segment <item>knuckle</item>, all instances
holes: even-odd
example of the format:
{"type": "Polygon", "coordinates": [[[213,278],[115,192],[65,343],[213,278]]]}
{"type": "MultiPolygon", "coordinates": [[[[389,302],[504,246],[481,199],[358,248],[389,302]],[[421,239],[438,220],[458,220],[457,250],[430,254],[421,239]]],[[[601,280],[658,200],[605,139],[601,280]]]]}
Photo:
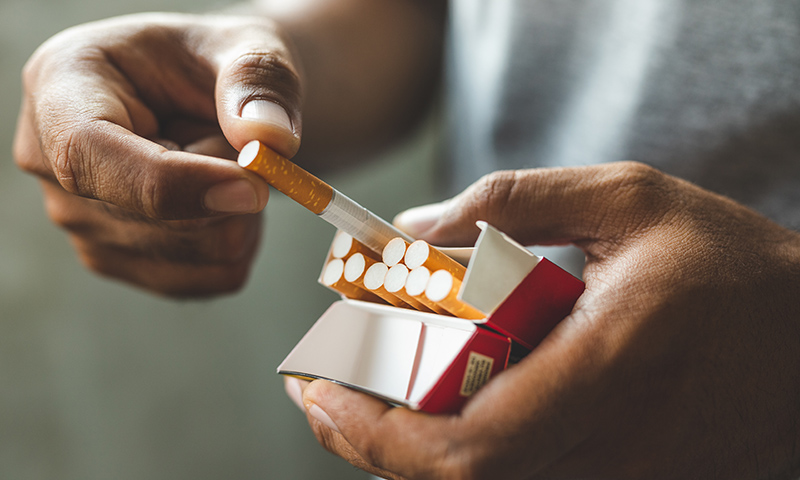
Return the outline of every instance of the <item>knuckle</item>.
{"type": "Polygon", "coordinates": [[[502,217],[506,206],[513,195],[514,190],[516,183],[516,171],[497,171],[483,176],[476,184],[476,188],[473,194],[476,201],[476,218],[483,219],[497,219],[502,217]]]}
{"type": "Polygon", "coordinates": [[[90,167],[83,154],[89,135],[87,134],[88,126],[77,126],[77,128],[67,128],[56,132],[53,136],[52,149],[48,155],[50,159],[55,177],[58,182],[67,192],[77,195],[91,197],[95,190],[91,176],[86,170],[90,167]]]}
{"type": "Polygon", "coordinates": [[[645,206],[649,207],[658,205],[664,200],[667,187],[666,176],[658,170],[642,163],[634,162],[625,162],[619,164],[615,169],[608,187],[614,189],[618,198],[628,205],[645,206]]]}
{"type": "Polygon", "coordinates": [[[27,89],[37,84],[39,79],[39,75],[42,70],[42,64],[45,63],[43,59],[46,57],[46,51],[53,42],[54,40],[50,39],[38,48],[25,63],[21,71],[21,79],[23,88],[27,89]]]}
{"type": "Polygon", "coordinates": [[[198,193],[188,188],[189,182],[183,186],[176,185],[173,180],[181,174],[167,162],[151,162],[137,170],[129,171],[120,182],[130,186],[136,194],[130,196],[128,208],[145,216],[148,221],[160,221],[184,219],[193,217],[190,205],[196,204],[190,200],[198,193]]]}
{"type": "Polygon", "coordinates": [[[635,231],[643,231],[664,220],[669,211],[674,207],[673,202],[681,202],[680,198],[673,195],[674,186],[667,175],[652,167],[639,162],[623,162],[609,166],[609,175],[602,175],[599,187],[595,192],[595,204],[604,206],[598,214],[602,221],[598,221],[594,236],[601,237],[601,230],[605,229],[608,235],[608,226],[614,226],[616,242],[622,237],[635,231]]]}
{"type": "Polygon", "coordinates": [[[13,142],[12,153],[14,161],[18,168],[26,172],[44,177],[46,177],[47,173],[42,161],[38,148],[30,138],[26,138],[22,132],[18,131],[13,142]]]}
{"type": "Polygon", "coordinates": [[[133,210],[142,212],[149,218],[155,220],[166,220],[174,218],[169,212],[175,207],[172,201],[172,195],[166,183],[158,180],[163,176],[156,174],[154,175],[150,170],[144,169],[136,173],[138,178],[132,179],[131,183],[139,186],[139,194],[133,197],[133,210]]]}

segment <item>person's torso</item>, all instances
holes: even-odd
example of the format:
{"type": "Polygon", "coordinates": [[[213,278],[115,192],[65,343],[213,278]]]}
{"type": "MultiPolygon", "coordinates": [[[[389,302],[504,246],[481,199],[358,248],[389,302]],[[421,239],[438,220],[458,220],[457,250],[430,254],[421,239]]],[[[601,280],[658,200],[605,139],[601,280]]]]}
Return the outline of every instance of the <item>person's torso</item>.
{"type": "Polygon", "coordinates": [[[800,0],[452,0],[447,81],[450,145],[455,188],[463,188],[483,174],[496,169],[583,165],[620,160],[637,160],[737,199],[785,225],[800,228],[800,0]]]}

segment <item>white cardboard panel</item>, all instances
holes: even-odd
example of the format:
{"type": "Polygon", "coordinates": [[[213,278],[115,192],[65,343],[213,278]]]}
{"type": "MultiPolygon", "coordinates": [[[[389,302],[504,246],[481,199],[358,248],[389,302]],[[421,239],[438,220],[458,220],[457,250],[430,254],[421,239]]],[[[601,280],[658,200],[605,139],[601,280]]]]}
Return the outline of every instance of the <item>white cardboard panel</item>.
{"type": "Polygon", "coordinates": [[[540,259],[511,238],[485,222],[480,221],[476,223],[482,231],[476,243],[462,287],[459,293],[459,299],[488,314],[493,312],[537,265],[540,259]]]}
{"type": "Polygon", "coordinates": [[[413,405],[423,398],[458,354],[477,328],[471,322],[352,300],[342,300],[334,303],[305,335],[277,369],[279,373],[296,373],[332,379],[363,389],[401,404],[406,404],[407,396],[413,405]]]}
{"type": "Polygon", "coordinates": [[[390,316],[377,316],[368,310],[353,308],[343,302],[335,302],[303,338],[279,367],[278,372],[297,372],[335,380],[376,392],[391,399],[404,400],[408,389],[422,328],[421,323],[390,316]]]}

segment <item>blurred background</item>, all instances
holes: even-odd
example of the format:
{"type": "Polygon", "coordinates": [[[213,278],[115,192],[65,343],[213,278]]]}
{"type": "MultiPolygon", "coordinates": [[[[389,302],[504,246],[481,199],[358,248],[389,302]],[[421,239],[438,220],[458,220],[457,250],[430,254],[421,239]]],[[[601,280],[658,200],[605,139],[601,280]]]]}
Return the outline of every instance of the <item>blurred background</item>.
{"type": "MultiPolygon", "coordinates": [[[[182,479],[356,479],[368,476],[322,450],[310,433],[303,415],[286,396],[275,368],[316,319],[336,297],[315,282],[334,229],[279,194],[273,195],[266,212],[268,219],[261,253],[245,289],[236,295],[205,301],[180,302],[159,298],[90,273],[80,265],[65,236],[45,216],[37,182],[13,166],[11,146],[20,99],[20,69],[37,46],[62,29],[88,21],[139,11],[203,11],[225,5],[208,0],[1,0],[0,13],[0,203],[0,478],[9,480],[182,479]]],[[[323,176],[339,189],[387,219],[406,207],[433,201],[432,160],[436,147],[435,122],[428,122],[413,139],[359,170],[323,176]]]]}

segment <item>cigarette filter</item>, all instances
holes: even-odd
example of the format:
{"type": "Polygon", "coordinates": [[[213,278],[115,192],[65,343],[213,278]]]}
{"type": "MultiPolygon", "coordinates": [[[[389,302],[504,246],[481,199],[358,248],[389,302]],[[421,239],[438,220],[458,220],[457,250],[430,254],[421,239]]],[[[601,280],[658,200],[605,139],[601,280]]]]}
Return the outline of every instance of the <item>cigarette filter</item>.
{"type": "Polygon", "coordinates": [[[423,296],[428,284],[430,276],[430,271],[425,267],[419,267],[410,271],[406,281],[405,289],[408,294],[414,297],[423,296]]]}
{"type": "Polygon", "coordinates": [[[380,260],[380,255],[369,248],[357,240],[356,240],[349,234],[341,230],[338,230],[331,245],[330,252],[331,258],[340,258],[345,259],[357,253],[359,253],[374,260],[380,260]]]}
{"type": "Polygon", "coordinates": [[[349,282],[359,287],[369,291],[380,297],[388,303],[396,307],[407,308],[413,308],[404,302],[396,296],[388,292],[382,285],[378,288],[374,289],[368,289],[364,283],[366,270],[377,262],[370,259],[359,253],[355,253],[347,259],[344,265],[344,279],[349,282]]]}
{"type": "Polygon", "coordinates": [[[452,274],[457,280],[463,280],[466,271],[465,267],[448,256],[422,240],[418,240],[410,244],[405,252],[404,263],[412,270],[424,266],[433,272],[440,270],[446,270],[452,274]]]}
{"type": "Polygon", "coordinates": [[[407,274],[405,285],[405,293],[434,311],[444,315],[452,315],[449,311],[427,298],[424,293],[429,282],[430,272],[426,267],[418,267],[407,274]]]}
{"type": "Polygon", "coordinates": [[[405,285],[409,270],[404,264],[397,264],[389,269],[386,275],[384,287],[391,293],[397,296],[407,303],[424,312],[447,313],[442,309],[437,307],[434,303],[427,300],[413,297],[409,295],[405,290],[405,285]]]}
{"type": "Polygon", "coordinates": [[[400,237],[396,237],[387,243],[382,252],[382,260],[387,266],[392,267],[402,261],[408,246],[410,244],[400,237]]]}
{"type": "Polygon", "coordinates": [[[425,296],[431,301],[436,303],[439,307],[443,308],[452,314],[460,318],[476,320],[486,318],[485,314],[462,301],[457,299],[457,295],[461,285],[461,281],[456,278],[447,270],[439,270],[430,275],[425,292],[425,296]]]}
{"type": "Polygon", "coordinates": [[[322,273],[321,280],[324,285],[347,298],[378,303],[384,303],[382,299],[375,294],[346,281],[343,276],[344,270],[344,261],[340,259],[334,259],[326,264],[322,273]]]}
{"type": "Polygon", "coordinates": [[[334,226],[348,234],[375,252],[381,252],[386,244],[395,237],[401,237],[412,243],[412,238],[316,177],[265,146],[261,142],[254,140],[247,144],[240,152],[238,162],[240,166],[254,172],[263,178],[272,186],[334,226]]]}

